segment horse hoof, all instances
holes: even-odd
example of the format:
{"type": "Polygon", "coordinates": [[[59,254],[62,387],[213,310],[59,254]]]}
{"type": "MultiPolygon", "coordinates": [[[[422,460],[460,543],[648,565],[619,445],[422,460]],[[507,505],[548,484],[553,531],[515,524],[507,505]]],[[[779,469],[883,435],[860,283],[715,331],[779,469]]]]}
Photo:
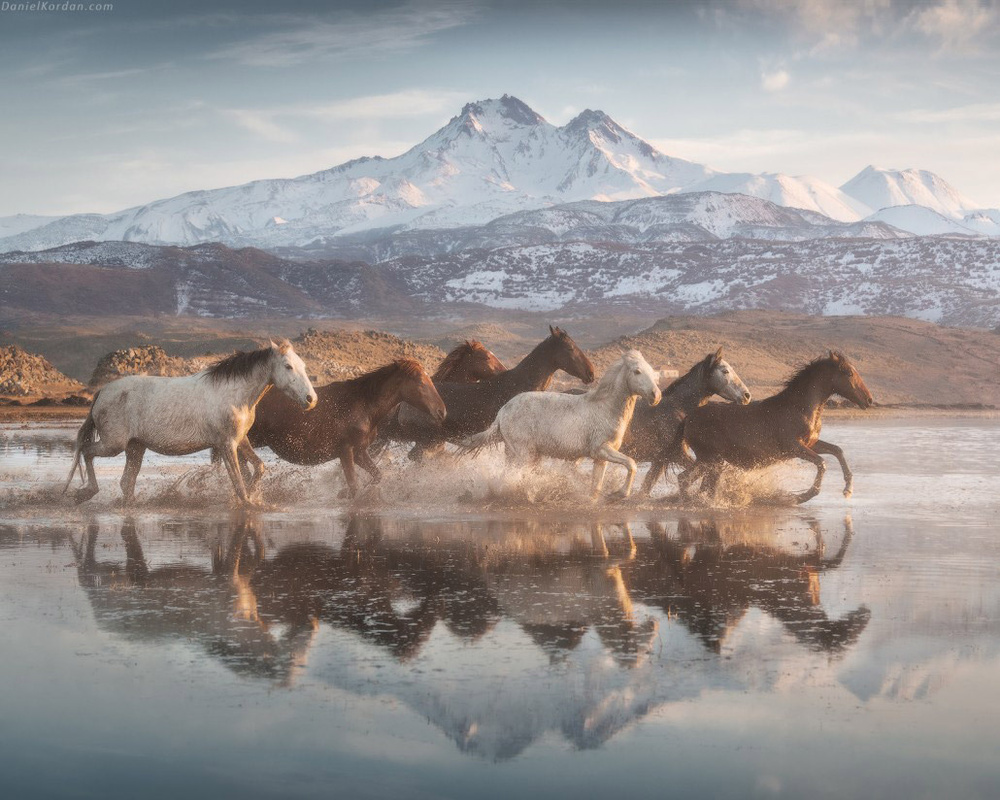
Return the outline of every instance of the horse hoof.
{"type": "Polygon", "coordinates": [[[611,503],[620,503],[625,502],[630,496],[619,490],[607,496],[607,501],[611,503]]]}
{"type": "Polygon", "coordinates": [[[843,492],[843,496],[844,496],[846,500],[851,498],[853,494],[853,490],[850,488],[845,488],[843,492]]]}
{"type": "Polygon", "coordinates": [[[90,499],[96,495],[99,490],[95,488],[84,487],[76,491],[74,498],[76,504],[80,504],[90,499]]]}

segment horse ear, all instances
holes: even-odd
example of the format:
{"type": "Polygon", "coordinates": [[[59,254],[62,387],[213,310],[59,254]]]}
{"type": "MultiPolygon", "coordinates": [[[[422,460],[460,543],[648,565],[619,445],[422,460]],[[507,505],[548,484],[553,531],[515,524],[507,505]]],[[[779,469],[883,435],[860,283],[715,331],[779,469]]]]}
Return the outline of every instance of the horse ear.
{"type": "Polygon", "coordinates": [[[714,362],[717,363],[721,361],[722,359],[723,348],[721,345],[717,350],[714,355],[714,362]]]}
{"type": "Polygon", "coordinates": [[[841,359],[839,354],[831,349],[829,352],[829,358],[834,361],[838,363],[841,359]]]}
{"type": "Polygon", "coordinates": [[[549,330],[551,335],[555,335],[556,334],[556,330],[554,329],[552,325],[549,325],[549,330]]]}

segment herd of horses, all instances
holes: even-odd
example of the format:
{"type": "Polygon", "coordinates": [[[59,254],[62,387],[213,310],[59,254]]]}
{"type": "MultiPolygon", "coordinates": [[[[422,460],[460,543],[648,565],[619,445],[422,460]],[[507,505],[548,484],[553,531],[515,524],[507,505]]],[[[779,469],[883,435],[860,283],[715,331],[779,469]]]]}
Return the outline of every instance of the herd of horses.
{"type": "Polygon", "coordinates": [[[814,484],[795,498],[804,503],[819,492],[825,468],[822,455],[836,456],[843,470],[845,498],[852,493],[852,475],[840,447],[819,439],[823,407],[835,394],[866,410],[874,398],[855,368],[844,355],[832,351],[799,369],[777,394],[757,402],[718,349],[661,391],[656,374],[638,350],[627,350],[597,381],[594,365],[563,329],[550,327],[548,336],[510,370],[479,342],[465,342],[450,353],[432,376],[414,359],[400,359],[359,377],[313,389],[302,360],[287,341],[226,357],[199,373],[184,377],[124,376],[100,389],[77,436],[67,491],[78,468],[87,483],[74,494],[79,504],[99,492],[93,459],[127,454],[121,485],[124,503],[130,503],[145,451],[179,456],[207,449],[225,465],[240,503],[247,505],[266,468],[254,448],[267,446],[284,461],[309,466],[340,459],[351,498],[359,492],[356,464],[379,482],[378,456],[390,441],[412,443],[410,458],[420,461],[452,443],[464,454],[503,443],[508,461],[535,463],[544,457],[566,460],[593,459],[591,498],[599,499],[608,462],[625,466],[628,476],[617,496],[629,497],[639,462],[651,463],[641,490],[648,495],[671,463],[682,467],[677,481],[684,500],[700,480],[702,492],[714,497],[724,465],[746,470],[800,458],[816,466],[814,484]],[[592,387],[587,390],[549,391],[554,375],[560,370],[592,387]],[[726,402],[707,402],[714,394],[726,402]]]}

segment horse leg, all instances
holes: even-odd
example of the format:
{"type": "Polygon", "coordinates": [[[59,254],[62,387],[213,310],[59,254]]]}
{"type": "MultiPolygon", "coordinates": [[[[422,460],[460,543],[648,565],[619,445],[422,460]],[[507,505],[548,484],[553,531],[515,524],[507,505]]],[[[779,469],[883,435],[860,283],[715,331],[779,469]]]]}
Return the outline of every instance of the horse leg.
{"type": "Polygon", "coordinates": [[[146,447],[136,440],[131,440],[126,447],[126,465],[120,483],[123,494],[122,498],[124,506],[130,505],[133,501],[136,478],[140,470],[146,447]]]}
{"type": "Polygon", "coordinates": [[[636,461],[612,448],[607,444],[603,444],[598,451],[598,456],[609,462],[620,464],[626,467],[627,471],[626,482],[620,491],[616,493],[616,496],[622,499],[629,497],[631,493],[637,469],[636,461]]]}
{"type": "Polygon", "coordinates": [[[248,492],[252,492],[265,473],[266,469],[263,462],[257,454],[247,438],[244,438],[240,443],[238,449],[241,470],[243,473],[248,492]],[[252,477],[249,473],[248,466],[252,466],[253,472],[252,477]]]}
{"type": "Polygon", "coordinates": [[[372,482],[376,484],[380,482],[382,477],[381,471],[372,459],[366,447],[359,447],[354,450],[355,456],[355,460],[358,465],[370,474],[372,478],[372,482]]]}
{"type": "Polygon", "coordinates": [[[349,446],[342,451],[340,458],[341,464],[345,479],[348,485],[347,496],[352,499],[356,497],[358,484],[355,467],[355,456],[353,447],[349,446]]]}
{"type": "Polygon", "coordinates": [[[843,492],[845,498],[850,498],[853,492],[853,475],[846,461],[842,448],[836,445],[818,439],[811,448],[815,453],[823,455],[825,454],[832,455],[837,459],[841,466],[845,484],[843,492]]]}
{"type": "Polygon", "coordinates": [[[816,466],[817,470],[813,485],[806,491],[796,496],[796,500],[798,504],[804,503],[816,496],[819,492],[826,467],[825,463],[822,458],[812,450],[801,444],[794,456],[808,461],[816,466]]]}
{"type": "Polygon", "coordinates": [[[653,488],[664,472],[666,467],[666,461],[658,460],[654,460],[651,464],[650,468],[646,475],[640,491],[641,495],[645,496],[649,496],[653,488]]]}
{"type": "Polygon", "coordinates": [[[231,441],[226,446],[218,448],[220,454],[225,465],[238,499],[243,505],[249,505],[250,502],[244,482],[238,454],[239,442],[231,441]]]}
{"type": "Polygon", "coordinates": [[[707,470],[707,465],[703,462],[696,462],[678,474],[678,481],[679,491],[681,499],[685,501],[689,499],[690,491],[693,484],[703,477],[707,470]]]}
{"type": "Polygon", "coordinates": [[[87,475],[87,484],[75,493],[74,500],[78,504],[90,499],[99,492],[99,488],[93,463],[94,457],[112,457],[121,453],[123,449],[105,440],[99,440],[84,445],[82,449],[82,455],[87,475]]]}
{"type": "Polygon", "coordinates": [[[593,461],[593,465],[591,489],[591,500],[596,502],[601,490],[607,465],[605,460],[595,457],[593,461]]]}

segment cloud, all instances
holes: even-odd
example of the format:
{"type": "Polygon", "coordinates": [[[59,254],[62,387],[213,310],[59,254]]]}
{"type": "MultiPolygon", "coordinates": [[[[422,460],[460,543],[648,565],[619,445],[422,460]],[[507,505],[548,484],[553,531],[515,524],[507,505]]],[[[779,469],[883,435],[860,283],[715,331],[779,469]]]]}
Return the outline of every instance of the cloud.
{"type": "Polygon", "coordinates": [[[295,132],[276,123],[271,115],[266,112],[257,111],[246,109],[229,109],[222,112],[230,117],[241,127],[269,141],[280,143],[293,143],[299,140],[295,132]]]}
{"type": "Polygon", "coordinates": [[[468,99],[467,93],[457,91],[413,89],[386,94],[357,97],[330,103],[312,104],[298,104],[257,109],[239,108],[225,109],[221,112],[238,125],[266,140],[281,143],[290,143],[300,140],[295,131],[295,124],[307,120],[334,121],[359,121],[372,122],[413,117],[431,116],[458,110],[468,99]]]}
{"type": "Polygon", "coordinates": [[[433,34],[471,23],[478,15],[478,9],[473,3],[454,0],[430,3],[413,0],[405,5],[366,15],[342,13],[335,20],[316,16],[275,16],[268,27],[285,27],[218,48],[208,58],[236,61],[245,65],[261,67],[285,67],[379,51],[405,51],[425,44],[433,34]]]}
{"type": "Polygon", "coordinates": [[[761,82],[762,88],[768,92],[777,92],[787,87],[790,81],[790,75],[784,68],[771,71],[765,70],[762,71],[761,82]]]}
{"type": "Polygon", "coordinates": [[[944,0],[939,4],[913,11],[909,19],[915,29],[929,38],[938,40],[940,52],[950,51],[959,52],[973,52],[979,49],[980,39],[985,35],[996,30],[998,19],[997,9],[995,3],[985,4],[977,0],[944,0]]]}
{"type": "Polygon", "coordinates": [[[1000,103],[977,103],[945,109],[919,109],[898,113],[897,118],[904,122],[925,123],[985,122],[1000,122],[1000,103]]]}
{"type": "Polygon", "coordinates": [[[831,50],[856,44],[862,30],[880,32],[891,9],[891,0],[738,0],[738,7],[746,11],[782,18],[800,35],[814,41],[813,51],[831,50]]]}

